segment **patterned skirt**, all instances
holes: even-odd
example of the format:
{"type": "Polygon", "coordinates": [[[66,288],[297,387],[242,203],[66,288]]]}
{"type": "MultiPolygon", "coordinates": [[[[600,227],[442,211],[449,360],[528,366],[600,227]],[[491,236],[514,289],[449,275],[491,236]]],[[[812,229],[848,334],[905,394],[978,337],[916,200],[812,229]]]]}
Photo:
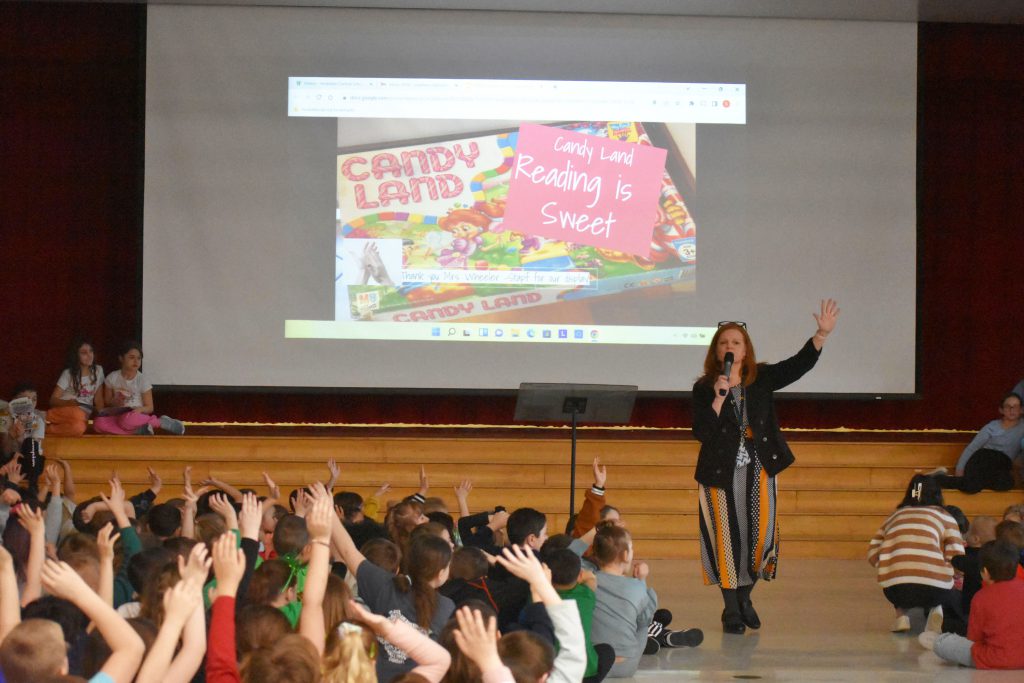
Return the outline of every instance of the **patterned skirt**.
{"type": "Polygon", "coordinates": [[[748,465],[736,468],[731,490],[698,485],[700,505],[700,539],[703,581],[707,585],[719,585],[723,588],[731,589],[752,584],[757,579],[771,580],[776,576],[779,546],[779,534],[777,522],[777,491],[775,478],[767,475],[757,457],[752,457],[748,465]]]}

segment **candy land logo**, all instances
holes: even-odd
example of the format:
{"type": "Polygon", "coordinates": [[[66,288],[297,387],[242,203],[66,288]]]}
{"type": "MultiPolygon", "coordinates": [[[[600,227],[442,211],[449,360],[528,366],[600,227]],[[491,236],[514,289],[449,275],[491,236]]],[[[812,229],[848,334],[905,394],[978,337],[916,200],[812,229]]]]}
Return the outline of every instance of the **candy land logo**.
{"type": "Polygon", "coordinates": [[[356,213],[371,212],[380,209],[404,207],[411,203],[419,207],[437,202],[446,207],[466,193],[465,175],[473,175],[480,166],[481,146],[475,139],[451,144],[438,143],[423,147],[415,147],[370,153],[339,156],[340,200],[356,213]]]}

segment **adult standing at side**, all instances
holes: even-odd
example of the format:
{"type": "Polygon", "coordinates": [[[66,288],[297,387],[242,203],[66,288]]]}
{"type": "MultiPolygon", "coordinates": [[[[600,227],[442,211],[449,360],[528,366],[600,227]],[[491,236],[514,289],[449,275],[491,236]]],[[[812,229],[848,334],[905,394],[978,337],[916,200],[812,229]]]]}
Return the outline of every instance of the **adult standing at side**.
{"type": "Polygon", "coordinates": [[[987,423],[964,449],[956,465],[956,476],[948,476],[944,467],[936,471],[937,478],[942,488],[955,488],[967,493],[977,493],[984,489],[1003,491],[1010,490],[1014,484],[1014,468],[1020,472],[1024,427],[1021,396],[1014,392],[1003,397],[999,408],[1000,419],[987,423]]]}
{"type": "Polygon", "coordinates": [[[814,315],[818,329],[797,354],[776,364],[759,364],[744,322],[721,322],[705,357],[704,371],[693,387],[693,434],[701,443],[695,476],[700,502],[700,540],[704,584],[720,586],[724,600],[723,631],[739,635],[761,625],[750,596],[757,579],[773,579],[777,568],[779,537],[776,521],[776,476],[795,460],[781,433],[774,410],[773,392],[797,381],[815,365],[826,339],[833,330],[840,311],[834,299],[821,300],[820,312],[814,315]],[[726,372],[727,354],[731,354],[731,368],[726,372]]]}

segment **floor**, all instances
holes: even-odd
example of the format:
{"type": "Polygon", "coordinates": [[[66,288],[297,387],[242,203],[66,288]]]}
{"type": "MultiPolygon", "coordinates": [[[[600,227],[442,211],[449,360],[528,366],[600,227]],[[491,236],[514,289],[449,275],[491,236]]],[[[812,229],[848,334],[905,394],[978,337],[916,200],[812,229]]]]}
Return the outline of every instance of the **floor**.
{"type": "Polygon", "coordinates": [[[887,631],[895,616],[875,582],[874,571],[865,561],[833,560],[787,560],[783,556],[777,581],[759,584],[752,595],[764,627],[741,636],[723,634],[720,627],[721,599],[717,588],[703,586],[697,560],[652,560],[650,583],[659,593],[659,603],[674,613],[673,628],[698,627],[706,633],[704,643],[696,649],[663,649],[659,654],[642,658],[639,671],[631,681],[654,683],[664,681],[726,681],[745,680],[819,682],[877,681],[882,683],[923,681],[1000,683],[1024,681],[1024,672],[977,671],[944,663],[918,644],[916,635],[923,627],[924,615],[913,615],[911,635],[897,635],[887,631]]]}

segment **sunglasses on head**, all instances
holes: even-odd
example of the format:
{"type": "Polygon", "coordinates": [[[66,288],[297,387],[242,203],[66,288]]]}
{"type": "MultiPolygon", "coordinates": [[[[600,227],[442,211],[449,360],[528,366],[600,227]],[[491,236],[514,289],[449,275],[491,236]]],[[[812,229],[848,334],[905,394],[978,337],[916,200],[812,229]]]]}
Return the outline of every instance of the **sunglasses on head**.
{"type": "Polygon", "coordinates": [[[718,327],[729,325],[736,325],[745,329],[747,326],[745,322],[741,321],[718,321],[718,327]]]}

